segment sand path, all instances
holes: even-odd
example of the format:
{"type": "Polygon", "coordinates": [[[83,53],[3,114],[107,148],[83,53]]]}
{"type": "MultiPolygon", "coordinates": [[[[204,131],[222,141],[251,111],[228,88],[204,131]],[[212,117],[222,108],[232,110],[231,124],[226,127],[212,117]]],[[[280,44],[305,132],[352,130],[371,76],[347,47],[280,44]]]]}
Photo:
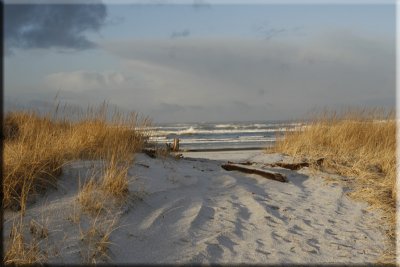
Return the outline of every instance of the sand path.
{"type": "MultiPolygon", "coordinates": [[[[348,198],[343,187],[338,183],[324,181],[319,174],[306,169],[293,171],[277,168],[272,169],[288,176],[289,183],[281,183],[254,175],[225,171],[219,166],[228,160],[236,161],[247,160],[258,162],[258,167],[268,169],[262,164],[285,159],[281,154],[266,155],[261,151],[230,152],[185,153],[185,159],[152,159],[142,154],[137,155],[135,163],[129,171],[131,192],[146,192],[141,200],[134,200],[130,206],[110,216],[117,220],[117,226],[110,236],[109,261],[117,264],[128,263],[312,263],[360,263],[375,262],[384,249],[385,238],[378,213],[369,211],[365,203],[356,202],[348,198]]],[[[83,245],[80,239],[80,230],[71,220],[77,189],[76,170],[83,174],[88,168],[88,164],[77,163],[60,179],[58,191],[48,193],[45,200],[40,200],[27,211],[26,220],[47,218],[48,227],[52,230],[46,242],[53,244],[57,254],[48,260],[55,263],[81,263],[83,245]]],[[[5,213],[5,237],[9,232],[12,213],[5,213]]]]}
{"type": "MultiPolygon", "coordinates": [[[[131,170],[131,174],[139,178],[149,195],[130,212],[121,218],[128,226],[112,236],[115,243],[125,245],[112,250],[119,262],[169,262],[234,263],[343,262],[373,262],[383,249],[383,238],[373,214],[366,210],[366,205],[349,200],[344,194],[343,188],[338,184],[326,184],[318,175],[310,175],[308,170],[298,172],[281,169],[274,169],[288,176],[289,183],[282,183],[262,178],[256,175],[247,175],[236,172],[227,172],[220,168],[221,163],[227,160],[249,160],[267,163],[281,159],[281,155],[271,155],[267,157],[260,151],[240,154],[230,152],[224,153],[214,153],[215,160],[200,159],[195,161],[185,159],[177,161],[171,160],[165,161],[139,157],[137,161],[151,165],[151,168],[138,167],[131,170]]],[[[200,153],[186,153],[186,157],[198,157],[200,153]]],[[[213,153],[204,153],[200,156],[211,158],[213,153]]]]}

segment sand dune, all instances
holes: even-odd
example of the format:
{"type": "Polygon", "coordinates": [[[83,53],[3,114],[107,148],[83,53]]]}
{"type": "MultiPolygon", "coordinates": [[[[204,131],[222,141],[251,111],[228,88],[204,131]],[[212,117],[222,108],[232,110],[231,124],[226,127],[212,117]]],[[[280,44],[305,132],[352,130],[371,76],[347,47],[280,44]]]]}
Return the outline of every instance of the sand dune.
{"type": "MultiPolygon", "coordinates": [[[[263,163],[289,159],[281,154],[266,155],[261,151],[242,151],[238,152],[220,152],[186,153],[184,159],[153,159],[141,154],[137,156],[136,163],[130,170],[132,199],[128,206],[101,217],[99,221],[118,221],[110,237],[109,262],[118,263],[342,263],[359,263],[374,262],[385,249],[385,239],[379,213],[368,211],[365,203],[355,202],[346,196],[346,189],[338,182],[327,182],[321,178],[323,174],[305,169],[294,171],[278,168],[266,168],[263,163]],[[219,165],[228,161],[250,160],[257,163],[257,167],[280,172],[288,177],[289,183],[280,183],[255,175],[224,171],[219,165]]],[[[77,263],[81,261],[84,245],[79,239],[79,231],[77,224],[67,220],[74,211],[74,196],[76,192],[78,171],[82,175],[93,166],[82,162],[65,167],[70,170],[62,177],[58,191],[49,192],[28,210],[26,220],[33,218],[38,221],[44,212],[48,220],[48,228],[52,229],[48,241],[48,247],[59,247],[58,256],[49,256],[49,262],[77,263]]],[[[14,214],[8,211],[5,215],[5,234],[9,231],[10,219],[14,214]]],[[[88,219],[82,214],[80,225],[87,228],[88,219]]],[[[339,176],[329,175],[340,182],[339,176]]]]}

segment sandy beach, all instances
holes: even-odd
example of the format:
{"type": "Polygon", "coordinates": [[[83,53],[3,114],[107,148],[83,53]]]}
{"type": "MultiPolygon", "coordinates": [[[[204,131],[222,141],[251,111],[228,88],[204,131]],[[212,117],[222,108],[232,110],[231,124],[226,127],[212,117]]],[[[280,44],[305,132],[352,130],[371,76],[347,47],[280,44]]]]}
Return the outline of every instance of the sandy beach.
{"type": "MultiPolygon", "coordinates": [[[[23,219],[26,225],[32,225],[32,221],[46,229],[48,234],[40,240],[40,248],[47,253],[48,263],[83,263],[90,255],[93,245],[85,234],[93,225],[108,237],[103,255],[96,258],[96,262],[105,262],[118,264],[133,263],[244,263],[272,264],[285,263],[375,263],[387,246],[380,212],[369,210],[366,203],[353,201],[346,196],[347,189],[340,182],[344,177],[320,172],[306,168],[296,171],[275,167],[267,167],[265,163],[291,162],[291,157],[280,154],[267,154],[262,150],[217,152],[185,152],[180,160],[171,157],[154,159],[142,153],[137,154],[134,163],[128,171],[130,197],[128,203],[117,207],[110,204],[109,210],[94,217],[82,212],[76,201],[79,187],[90,173],[101,165],[102,161],[77,161],[66,165],[55,189],[50,189],[29,206],[23,219]],[[256,167],[281,173],[287,177],[288,184],[266,179],[258,175],[224,170],[220,166],[228,161],[252,161],[256,167]]],[[[14,217],[18,219],[17,213],[7,210],[4,214],[4,237],[9,236],[14,217]]],[[[30,228],[23,233],[28,241],[36,232],[30,228]]]]}

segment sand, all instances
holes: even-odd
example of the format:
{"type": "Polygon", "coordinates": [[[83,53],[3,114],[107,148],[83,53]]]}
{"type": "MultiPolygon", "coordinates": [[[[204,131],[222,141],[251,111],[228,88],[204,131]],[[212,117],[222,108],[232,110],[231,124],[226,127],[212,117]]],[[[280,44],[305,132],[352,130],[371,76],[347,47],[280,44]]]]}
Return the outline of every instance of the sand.
{"type": "MultiPolygon", "coordinates": [[[[135,163],[129,170],[130,187],[130,202],[119,209],[111,209],[109,213],[95,218],[81,213],[75,201],[79,182],[83,183],[84,178],[91,169],[96,169],[101,162],[81,161],[72,163],[64,167],[64,174],[59,180],[57,190],[50,190],[43,196],[37,198],[27,211],[25,219],[28,223],[32,219],[45,225],[49,231],[48,237],[40,241],[42,249],[47,251],[47,261],[51,263],[79,263],[90,260],[87,241],[82,234],[93,223],[99,227],[111,231],[106,252],[108,257],[97,257],[95,262],[130,263],[285,263],[374,263],[384,250],[386,240],[380,212],[369,210],[366,203],[357,202],[347,197],[346,189],[340,181],[343,177],[312,171],[307,168],[297,171],[292,171],[280,168],[266,168],[264,164],[283,160],[289,162],[292,158],[279,154],[266,154],[262,151],[246,151],[206,152],[186,152],[183,159],[153,159],[143,154],[137,154],[135,163]],[[282,173],[288,177],[288,184],[266,179],[256,175],[224,170],[219,166],[228,161],[251,160],[257,167],[282,173]],[[325,175],[331,178],[327,182],[325,175]]],[[[12,220],[17,214],[8,210],[4,215],[4,240],[8,237],[12,220]]],[[[32,235],[26,229],[26,239],[32,235]]]]}

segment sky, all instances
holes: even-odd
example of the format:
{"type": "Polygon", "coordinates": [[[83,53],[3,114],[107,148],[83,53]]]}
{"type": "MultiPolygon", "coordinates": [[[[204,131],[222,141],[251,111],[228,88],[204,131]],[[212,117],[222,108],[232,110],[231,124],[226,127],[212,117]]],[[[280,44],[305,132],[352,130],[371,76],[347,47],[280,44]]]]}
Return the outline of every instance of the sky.
{"type": "Polygon", "coordinates": [[[154,122],[179,122],[248,121],[300,119],[314,109],[327,108],[339,109],[347,106],[395,107],[396,53],[395,4],[212,4],[198,0],[191,4],[135,4],[125,1],[121,4],[111,4],[93,0],[91,4],[69,4],[65,5],[33,4],[5,5],[4,36],[4,102],[6,110],[21,107],[44,108],[54,102],[55,96],[61,102],[84,107],[106,101],[124,110],[135,111],[152,118],[154,122]]]}

